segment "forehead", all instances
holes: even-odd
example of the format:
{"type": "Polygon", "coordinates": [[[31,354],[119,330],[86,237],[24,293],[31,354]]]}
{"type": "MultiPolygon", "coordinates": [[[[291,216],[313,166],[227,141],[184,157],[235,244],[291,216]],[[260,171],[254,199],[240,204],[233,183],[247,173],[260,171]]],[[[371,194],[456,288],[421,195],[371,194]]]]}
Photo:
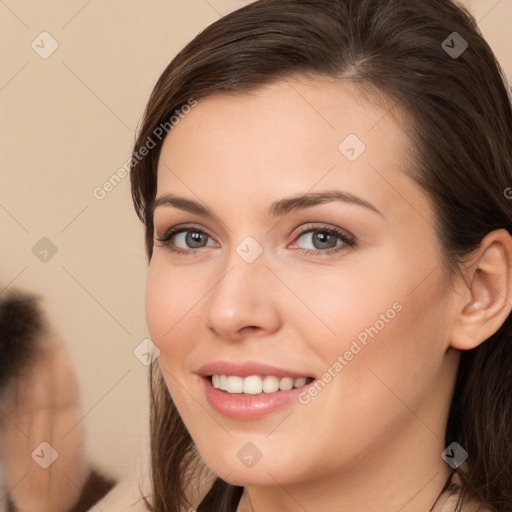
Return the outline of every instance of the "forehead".
{"type": "Polygon", "coordinates": [[[265,197],[297,194],[316,188],[343,188],[356,194],[370,197],[384,209],[416,186],[403,172],[410,166],[411,148],[406,126],[391,115],[385,104],[367,100],[353,87],[338,80],[315,80],[297,79],[279,81],[245,93],[217,94],[198,100],[198,104],[174,127],[164,142],[159,162],[157,195],[171,190],[182,195],[194,193],[203,198],[230,200],[239,207],[250,203],[261,203],[265,197]]]}

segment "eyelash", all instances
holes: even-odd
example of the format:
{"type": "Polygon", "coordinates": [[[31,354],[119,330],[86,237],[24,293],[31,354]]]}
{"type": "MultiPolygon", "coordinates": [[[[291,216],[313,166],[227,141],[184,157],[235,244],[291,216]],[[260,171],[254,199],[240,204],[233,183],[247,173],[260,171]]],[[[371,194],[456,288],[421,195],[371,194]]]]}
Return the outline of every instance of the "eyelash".
{"type": "MultiPolygon", "coordinates": [[[[315,227],[307,226],[296,235],[297,239],[307,233],[314,232],[319,232],[337,236],[344,244],[326,250],[306,249],[298,249],[307,255],[323,255],[337,253],[347,247],[356,247],[356,240],[345,232],[333,227],[315,227]]],[[[183,249],[178,247],[172,248],[169,245],[175,235],[183,232],[192,231],[211,238],[205,231],[194,226],[183,226],[181,227],[173,227],[166,232],[163,237],[156,237],[156,240],[161,243],[160,247],[169,246],[170,250],[176,253],[185,255],[186,256],[192,253],[197,253],[200,249],[204,249],[205,247],[194,249],[183,249]]]]}

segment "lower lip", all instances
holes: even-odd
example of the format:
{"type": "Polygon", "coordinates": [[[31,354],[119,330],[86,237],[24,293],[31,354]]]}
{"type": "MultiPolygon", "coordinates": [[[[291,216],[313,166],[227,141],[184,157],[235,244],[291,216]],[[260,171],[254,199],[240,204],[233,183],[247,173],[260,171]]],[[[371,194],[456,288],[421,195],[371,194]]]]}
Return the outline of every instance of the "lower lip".
{"type": "Polygon", "coordinates": [[[224,415],[235,419],[248,420],[262,417],[284,407],[293,403],[298,403],[298,396],[310,386],[315,384],[316,380],[302,387],[286,391],[281,391],[244,396],[235,394],[230,394],[214,387],[209,378],[203,376],[201,379],[208,403],[218,412],[224,415]]]}

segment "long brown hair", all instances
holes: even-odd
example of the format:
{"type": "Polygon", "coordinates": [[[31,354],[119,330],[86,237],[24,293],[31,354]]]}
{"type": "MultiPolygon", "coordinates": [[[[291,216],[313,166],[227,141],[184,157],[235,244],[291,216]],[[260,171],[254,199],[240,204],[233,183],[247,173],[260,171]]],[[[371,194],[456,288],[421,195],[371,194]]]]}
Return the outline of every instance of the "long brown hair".
{"type": "MultiPolygon", "coordinates": [[[[503,192],[512,184],[512,112],[504,74],[469,11],[450,0],[260,0],[219,19],[194,38],[171,62],[160,77],[147,104],[133,152],[131,177],[132,195],[136,212],[145,226],[146,252],[151,260],[154,234],[152,207],[157,187],[157,165],[162,142],[161,127],[172,129],[169,119],[189,103],[221,91],[246,91],[282,79],[300,76],[336,78],[351,84],[372,97],[389,99],[412,119],[410,135],[415,151],[415,168],[409,172],[429,196],[436,210],[436,231],[442,246],[443,268],[450,279],[460,270],[460,264],[488,232],[502,227],[512,232],[512,209],[503,192]],[[157,143],[143,158],[140,151],[150,139],[157,143]]],[[[446,446],[456,440],[468,453],[467,470],[459,471],[463,484],[463,493],[477,498],[495,512],[512,511],[512,327],[510,315],[496,334],[474,349],[462,352],[446,430],[446,446]]],[[[193,442],[178,413],[166,387],[157,362],[150,370],[151,400],[151,473],[154,493],[147,509],[156,512],[181,512],[193,506],[186,491],[201,470],[193,442]]],[[[235,511],[242,489],[217,479],[199,510],[235,511]]]]}

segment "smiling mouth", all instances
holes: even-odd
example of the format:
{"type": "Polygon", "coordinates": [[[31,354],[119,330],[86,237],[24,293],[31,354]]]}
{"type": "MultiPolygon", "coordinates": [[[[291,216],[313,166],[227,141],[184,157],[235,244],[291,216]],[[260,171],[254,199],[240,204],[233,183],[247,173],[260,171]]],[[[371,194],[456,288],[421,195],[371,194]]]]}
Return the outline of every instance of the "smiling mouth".
{"type": "Polygon", "coordinates": [[[265,393],[273,393],[281,391],[288,391],[306,386],[315,380],[313,377],[302,377],[298,378],[286,377],[279,377],[271,375],[252,375],[247,377],[243,377],[231,375],[220,375],[217,374],[206,377],[215,388],[228,394],[232,394],[242,396],[250,396],[265,393]]]}

